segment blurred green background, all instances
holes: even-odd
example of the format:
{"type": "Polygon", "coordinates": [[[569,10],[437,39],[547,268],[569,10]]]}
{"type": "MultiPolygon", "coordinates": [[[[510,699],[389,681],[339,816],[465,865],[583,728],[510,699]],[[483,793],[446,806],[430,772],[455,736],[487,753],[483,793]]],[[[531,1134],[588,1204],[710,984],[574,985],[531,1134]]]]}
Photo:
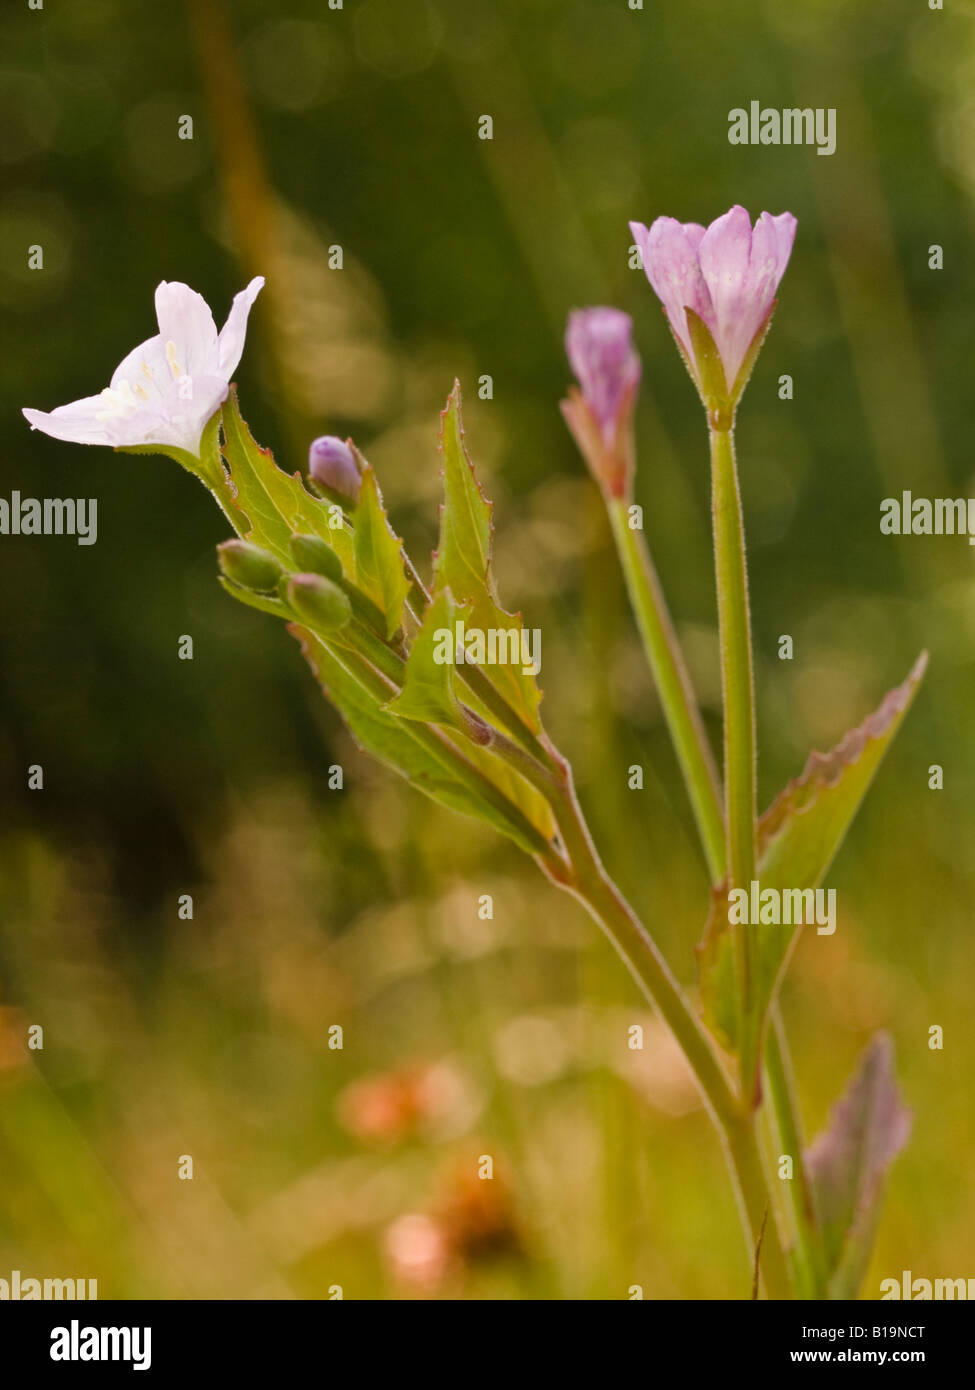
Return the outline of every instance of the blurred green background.
{"type": "Polygon", "coordinates": [[[49,408],[100,389],[126,351],[153,332],[152,293],[159,279],[186,279],[223,315],[250,274],[268,276],[239,374],[243,411],[257,437],[293,468],[316,432],[353,433],[378,469],[392,517],[423,568],[437,533],[437,414],[456,375],[466,388],[468,440],[495,510],[501,597],[541,629],[548,729],[575,765],[583,802],[608,864],[688,984],[706,907],[706,875],[598,503],[556,408],[568,379],[560,338],[570,308],[605,301],[631,311],[644,361],[637,498],[715,740],[720,704],[704,434],[699,405],[644,276],[627,268],[629,218],[712,219],[732,204],[796,212],[800,228],[773,329],[740,412],[739,454],[750,547],[763,806],[806,759],[864,717],[927,646],[930,674],[830,877],[840,903],[837,935],[803,941],[784,995],[808,1133],[820,1127],[871,1032],[891,1029],[915,1132],[894,1169],[866,1296],[905,1268],[930,1278],[973,1275],[973,967],[975,582],[965,539],[880,536],[879,503],[886,495],[967,496],[971,490],[975,8],[956,0],[942,14],[910,0],[654,4],[630,12],[625,0],[347,0],[339,12],[319,0],[203,0],[168,7],[85,0],[8,9],[0,25],[0,306],[4,317],[2,494],[98,497],[99,542],[0,536],[0,776],[0,1274],[94,1277],[109,1297],[416,1297],[507,1298],[748,1296],[750,1275],[718,1144],[675,1052],[590,922],[510,846],[428,802],[356,752],[282,627],[227,600],[213,579],[222,518],[198,485],[169,461],[81,449],[29,433],[19,407],[49,408]],[[837,108],[837,151],[729,146],[727,114],[751,102],[837,108]],[[29,1024],[44,1026],[44,1051],[24,1051],[29,1024]],[[647,1027],[643,1053],[625,1047],[630,1024],[647,1027]],[[630,764],[645,767],[644,791],[626,789],[630,764]],[[495,1181],[477,1181],[481,1154],[494,1156],[495,1181]],[[44,245],[44,271],[26,268],[30,244],[44,245]],[[794,376],[795,400],[778,400],[779,374],[794,376]],[[182,633],[195,637],[194,661],[176,659],[182,633]],[[27,790],[27,766],[41,763],[44,790],[27,790]],[[494,895],[494,921],[477,918],[480,894],[494,895]],[[480,115],[493,116],[494,141],[476,138],[480,115]],[[338,761],[346,786],[328,791],[327,768],[338,761]],[[927,1049],[930,1025],[944,1027],[944,1051],[927,1049]],[[176,139],[182,114],[194,117],[194,140],[176,139]],[[776,656],[784,632],[796,643],[791,664],[776,656]],[[944,246],[944,270],[928,269],[930,245],[944,246]],[[944,766],[944,790],[927,789],[933,763],[944,766]]]}

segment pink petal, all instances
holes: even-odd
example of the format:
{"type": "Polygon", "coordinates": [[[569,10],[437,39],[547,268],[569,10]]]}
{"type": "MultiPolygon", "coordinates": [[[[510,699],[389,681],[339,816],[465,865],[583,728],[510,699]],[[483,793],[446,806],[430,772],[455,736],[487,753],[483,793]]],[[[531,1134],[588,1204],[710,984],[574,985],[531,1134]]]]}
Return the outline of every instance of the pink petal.
{"type": "Polygon", "coordinates": [[[774,295],[774,286],[763,302],[756,297],[751,277],[752,233],[750,217],[743,207],[737,205],[710,224],[700,243],[699,251],[701,270],[711,295],[715,316],[715,339],[722,361],[728,386],[732,386],[742,362],[774,295]]]}
{"type": "Polygon", "coordinates": [[[698,248],[705,234],[697,224],[682,224],[671,217],[659,217],[648,230],[632,223],[634,231],[639,228],[644,234],[643,243],[644,266],[648,279],[663,304],[672,327],[689,353],[691,348],[684,308],[691,308],[712,328],[714,313],[711,297],[698,261],[698,248]]]}

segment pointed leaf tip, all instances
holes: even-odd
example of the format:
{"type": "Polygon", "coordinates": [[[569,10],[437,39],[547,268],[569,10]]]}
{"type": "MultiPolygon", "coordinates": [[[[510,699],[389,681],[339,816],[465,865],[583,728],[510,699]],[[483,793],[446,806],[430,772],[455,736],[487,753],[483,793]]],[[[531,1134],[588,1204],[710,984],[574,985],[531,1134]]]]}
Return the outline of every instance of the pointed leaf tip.
{"type": "MultiPolygon", "coordinates": [[[[758,859],[756,876],[763,888],[814,890],[824,879],[879,766],[904,717],[927,667],[927,654],[923,651],[904,682],[889,692],[874,711],[827,753],[812,752],[801,775],[790,781],[757,823],[758,859]]],[[[702,1005],[708,1021],[732,1047],[737,1037],[734,978],[725,883],[712,893],[704,938],[697,952],[702,1005]]],[[[775,997],[801,928],[787,932],[782,926],[758,924],[756,1001],[760,1032],[764,1032],[768,1008],[775,997]]]]}
{"type": "Polygon", "coordinates": [[[894,1076],[894,1046],[890,1035],[881,1032],[870,1042],[843,1096],[834,1105],[827,1128],[815,1139],[806,1152],[806,1162],[834,1297],[854,1296],[868,1261],[886,1171],[909,1137],[913,1115],[902,1103],[894,1076]]]}

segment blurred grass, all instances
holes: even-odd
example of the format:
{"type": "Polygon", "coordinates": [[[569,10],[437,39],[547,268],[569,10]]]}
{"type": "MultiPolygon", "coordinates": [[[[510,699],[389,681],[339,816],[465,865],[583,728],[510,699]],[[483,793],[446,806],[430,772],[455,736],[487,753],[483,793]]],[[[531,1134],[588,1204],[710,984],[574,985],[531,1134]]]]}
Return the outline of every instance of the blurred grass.
{"type": "Polygon", "coordinates": [[[355,753],[282,630],[227,602],[212,580],[220,517],[190,480],[162,460],[124,459],[28,435],[17,412],[89,394],[149,324],[157,280],[183,277],[213,301],[218,319],[250,272],[269,276],[240,374],[245,416],[292,467],[312,432],[352,430],[379,470],[395,521],[421,560],[436,541],[436,414],[455,375],[466,385],[468,437],[495,509],[501,594],[543,630],[544,716],[574,765],[605,859],[689,982],[707,884],[598,505],[554,408],[567,379],[559,339],[569,307],[606,299],[632,311],[645,363],[638,498],[714,736],[719,708],[704,446],[696,401],[644,279],[626,269],[629,217],[712,218],[732,203],[796,211],[801,228],[771,337],[741,410],[740,446],[755,619],[763,805],[807,757],[863,717],[926,645],[933,659],[926,685],[832,875],[841,910],[837,936],[803,942],[784,997],[809,1130],[820,1126],[871,1030],[892,1030],[915,1133],[895,1168],[866,1294],[904,1267],[931,1277],[967,1274],[975,1207],[962,1160],[975,1141],[968,997],[972,975],[975,587],[964,541],[879,536],[881,497],[969,493],[971,397],[962,384],[972,294],[972,6],[934,14],[901,1],[821,0],[794,10],[749,0],[735,11],[703,1],[633,14],[614,0],[364,0],[338,13],[298,0],[280,15],[251,0],[129,17],[118,0],[4,16],[0,81],[0,301],[12,347],[0,360],[7,438],[1,492],[99,497],[99,545],[5,537],[0,545],[0,771],[5,789],[0,851],[0,1270],[98,1277],[101,1296],[234,1297],[504,1297],[747,1296],[748,1268],[717,1145],[671,1048],[590,924],[502,843],[425,802],[355,753]],[[838,107],[838,153],[727,146],[727,110],[751,101],[838,107]],[[26,271],[24,246],[45,245],[45,272],[26,271]],[[23,1051],[26,1025],[41,1023],[45,1050],[23,1051]],[[26,765],[44,764],[45,791],[26,791],[26,765]],[[195,634],[195,661],[175,660],[180,633],[195,634]],[[777,401],[779,373],[795,376],[795,401],[777,401]],[[926,269],[930,243],[945,245],[945,271],[926,269]],[[194,114],[194,142],[174,138],[182,112],[194,114]],[[483,112],[495,116],[494,142],[474,138],[483,112]],[[945,790],[927,791],[930,763],[944,764],[945,790]],[[626,790],[632,762],[645,766],[644,792],[626,790]],[[795,639],[793,664],[776,659],[781,632],[795,639]],[[346,788],[328,792],[325,772],[340,761],[346,788]],[[627,1028],[645,1026],[644,1052],[627,1050],[627,1028]],[[494,1183],[475,1181],[483,1154],[494,1157],[494,1183]],[[926,1048],[933,1023],[945,1027],[945,1051],[926,1048]],[[481,374],[494,377],[494,400],[475,398],[481,374]],[[495,896],[493,921],[476,916],[482,893],[495,896]],[[194,1156],[193,1182],[176,1178],[182,1154],[194,1156]],[[193,921],[176,916],[182,893],[194,895],[193,921]]]}

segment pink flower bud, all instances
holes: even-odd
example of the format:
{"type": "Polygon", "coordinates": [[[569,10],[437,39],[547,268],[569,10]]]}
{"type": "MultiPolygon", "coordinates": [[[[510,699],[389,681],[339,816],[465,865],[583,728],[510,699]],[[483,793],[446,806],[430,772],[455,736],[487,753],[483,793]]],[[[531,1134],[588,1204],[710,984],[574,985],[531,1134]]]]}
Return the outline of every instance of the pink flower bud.
{"type": "Polygon", "coordinates": [[[660,217],[648,228],[637,221],[630,224],[635,243],[641,248],[645,273],[663,305],[670,324],[703,397],[708,395],[714,383],[709,380],[708,364],[703,361],[685,310],[691,310],[703,322],[715,344],[723,371],[725,394],[734,401],[745,384],[738,376],[758,347],[775,303],[775,294],[789,260],[796,229],[796,219],[789,211],[776,216],[763,212],[753,227],[747,210],[737,205],[705,228],[695,223],[682,224],[670,217],[660,217]]]}
{"type": "Polygon", "coordinates": [[[612,307],[591,307],[570,313],[565,336],[566,352],[581,389],[572,388],[560,408],[594,477],[611,496],[622,496],[628,489],[633,468],[632,417],[641,374],[641,361],[632,344],[632,319],[626,314],[612,307]]]}
{"type": "Polygon", "coordinates": [[[593,307],[572,312],[569,317],[565,338],[567,356],[581,388],[583,397],[592,412],[608,444],[612,443],[621,406],[630,391],[640,380],[641,362],[632,344],[632,319],[625,313],[612,307],[593,307]]]}
{"type": "Polygon", "coordinates": [[[312,480],[327,493],[355,504],[358,500],[361,483],[360,475],[353,453],[347,444],[336,436],[322,436],[313,441],[309,450],[309,473],[312,480]]]}

